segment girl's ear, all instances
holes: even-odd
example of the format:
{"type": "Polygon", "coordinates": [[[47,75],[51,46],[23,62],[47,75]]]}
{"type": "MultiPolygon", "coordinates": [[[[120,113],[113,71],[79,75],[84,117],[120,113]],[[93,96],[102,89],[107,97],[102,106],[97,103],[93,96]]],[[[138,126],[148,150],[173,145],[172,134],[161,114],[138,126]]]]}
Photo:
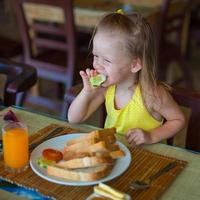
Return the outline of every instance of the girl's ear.
{"type": "Polygon", "coordinates": [[[141,70],[142,66],[141,61],[138,57],[138,59],[134,59],[131,65],[131,72],[134,73],[135,73],[141,70]]]}

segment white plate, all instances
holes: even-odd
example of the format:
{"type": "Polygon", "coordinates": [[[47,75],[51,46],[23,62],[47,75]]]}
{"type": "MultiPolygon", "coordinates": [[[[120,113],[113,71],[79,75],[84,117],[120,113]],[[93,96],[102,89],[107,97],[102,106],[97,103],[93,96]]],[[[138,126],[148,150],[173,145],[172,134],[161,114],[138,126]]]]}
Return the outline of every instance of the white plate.
{"type": "Polygon", "coordinates": [[[57,183],[58,184],[67,185],[80,186],[93,185],[97,184],[101,182],[105,182],[115,178],[122,174],[128,168],[131,161],[131,155],[127,147],[121,143],[117,142],[122,150],[125,152],[125,156],[121,158],[118,158],[114,167],[110,174],[106,177],[102,179],[95,181],[89,181],[91,182],[85,181],[74,181],[48,175],[46,171],[46,169],[39,167],[36,160],[42,156],[42,151],[47,148],[52,148],[63,151],[65,144],[66,146],[66,141],[75,138],[79,137],[84,133],[78,133],[76,134],[70,134],[62,136],[59,136],[46,141],[36,147],[32,152],[30,156],[30,165],[33,171],[39,176],[51,182],[57,183]]]}

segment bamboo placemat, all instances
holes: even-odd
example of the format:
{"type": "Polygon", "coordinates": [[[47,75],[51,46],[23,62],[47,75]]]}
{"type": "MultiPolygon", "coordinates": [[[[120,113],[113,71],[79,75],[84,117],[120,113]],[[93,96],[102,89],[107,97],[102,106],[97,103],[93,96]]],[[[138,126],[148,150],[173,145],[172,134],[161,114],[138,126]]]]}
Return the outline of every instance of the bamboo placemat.
{"type": "MultiPolygon", "coordinates": [[[[140,148],[131,148],[130,151],[132,156],[132,160],[130,165],[127,171],[117,178],[108,182],[109,185],[124,192],[129,193],[134,200],[145,199],[151,200],[152,199],[158,199],[175,179],[179,173],[183,170],[187,163],[186,161],[178,160],[177,159],[156,154],[140,148]],[[143,179],[147,178],[172,161],[177,161],[177,166],[169,172],[164,174],[159,178],[153,182],[151,187],[149,189],[141,191],[134,191],[129,188],[130,183],[134,180],[143,179]]],[[[31,168],[30,168],[24,172],[17,175],[9,174],[4,171],[3,160],[3,155],[0,158],[0,177],[8,181],[13,182],[19,185],[36,190],[47,196],[54,197],[55,199],[59,199],[63,200],[66,199],[70,200],[75,199],[86,199],[93,191],[93,186],[81,186],[77,187],[73,186],[65,186],[49,182],[41,178],[34,173],[31,168]]],[[[34,142],[39,140],[46,135],[49,131],[60,125],[51,124],[50,125],[42,129],[36,133],[30,136],[30,142],[34,142]]],[[[75,132],[79,131],[66,126],[65,130],[56,136],[75,132]]]]}

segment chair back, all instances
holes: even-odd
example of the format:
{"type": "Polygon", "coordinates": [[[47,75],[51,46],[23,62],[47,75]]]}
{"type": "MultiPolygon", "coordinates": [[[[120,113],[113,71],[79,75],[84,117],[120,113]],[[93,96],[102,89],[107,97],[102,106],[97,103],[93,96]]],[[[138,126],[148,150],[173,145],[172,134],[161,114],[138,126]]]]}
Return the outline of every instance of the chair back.
{"type": "MultiPolygon", "coordinates": [[[[192,150],[196,151],[200,151],[200,93],[185,89],[181,88],[174,88],[172,91],[172,95],[176,102],[181,106],[189,109],[190,111],[189,119],[187,128],[186,137],[186,148],[192,150]]],[[[173,144],[173,138],[172,138],[168,140],[168,144],[173,144]]]]}
{"type": "Polygon", "coordinates": [[[16,11],[22,39],[24,50],[24,55],[25,63],[32,64],[37,68],[38,72],[38,76],[40,77],[59,82],[64,83],[69,87],[71,87],[73,82],[73,78],[75,63],[76,48],[75,39],[75,31],[74,24],[73,7],[72,0],[16,0],[16,11]],[[50,16],[45,16],[45,9],[47,8],[54,10],[52,11],[58,12],[58,10],[63,17],[63,21],[61,22],[57,21],[57,19],[54,15],[50,16]],[[43,7],[43,17],[37,18],[37,7],[43,7]],[[36,10],[35,15],[29,15],[29,9],[31,9],[35,6],[36,10]],[[62,64],[60,57],[61,53],[66,62],[62,64]]]}
{"type": "Polygon", "coordinates": [[[4,83],[3,105],[8,106],[14,105],[16,104],[17,94],[21,92],[25,92],[28,90],[36,83],[37,79],[37,73],[36,69],[31,66],[13,62],[1,59],[0,60],[0,74],[4,74],[6,78],[5,85],[4,83]]]}
{"type": "Polygon", "coordinates": [[[159,49],[161,49],[170,38],[172,34],[174,38],[175,37],[176,44],[179,46],[181,45],[182,33],[184,26],[185,17],[189,8],[190,4],[190,0],[164,0],[162,5],[161,8],[161,12],[159,26],[158,34],[157,36],[159,49]]]}
{"type": "Polygon", "coordinates": [[[190,67],[185,59],[184,50],[185,33],[187,32],[187,17],[190,10],[190,0],[164,0],[161,9],[160,16],[160,20],[159,24],[157,28],[156,38],[156,42],[158,53],[158,67],[157,71],[158,75],[158,79],[162,81],[167,81],[167,73],[169,68],[169,64],[174,61],[178,64],[181,74],[170,81],[171,86],[175,86],[181,82],[184,82],[187,88],[193,88],[192,72],[190,67]]]}

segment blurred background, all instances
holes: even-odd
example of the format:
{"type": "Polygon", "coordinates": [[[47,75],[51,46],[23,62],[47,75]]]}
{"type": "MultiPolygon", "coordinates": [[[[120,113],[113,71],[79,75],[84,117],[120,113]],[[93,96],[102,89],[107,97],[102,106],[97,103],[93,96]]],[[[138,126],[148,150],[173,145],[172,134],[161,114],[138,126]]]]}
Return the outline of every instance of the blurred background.
{"type": "MultiPolygon", "coordinates": [[[[158,53],[161,57],[161,65],[165,65],[165,61],[172,57],[174,47],[161,46],[164,44],[164,37],[159,36],[161,28],[162,27],[166,36],[169,30],[163,28],[168,23],[163,13],[167,12],[166,2],[170,3],[174,1],[159,0],[139,1],[130,0],[126,1],[114,1],[102,0],[92,1],[76,0],[68,4],[74,12],[73,18],[74,27],[73,28],[76,32],[75,42],[76,44],[76,51],[78,51],[81,56],[75,58],[80,61],[79,66],[81,68],[87,67],[91,67],[90,50],[88,46],[94,25],[99,17],[108,12],[114,11],[121,7],[126,12],[138,11],[148,19],[152,25],[152,28],[157,27],[156,32],[158,35],[157,40],[159,37],[162,53],[158,53]],[[161,55],[166,49],[168,57],[161,55]],[[157,15],[158,12],[163,14],[159,19],[157,15]]],[[[179,38],[182,45],[181,49],[182,53],[181,55],[188,68],[186,70],[180,67],[180,63],[175,60],[170,63],[167,63],[166,72],[160,72],[161,76],[166,82],[175,86],[188,88],[192,90],[200,91],[200,40],[198,40],[199,34],[195,33],[197,37],[191,34],[193,29],[192,28],[200,29],[199,17],[200,11],[199,1],[191,0],[190,5],[186,11],[185,9],[181,19],[184,19],[184,35],[181,39],[179,38]],[[177,81],[182,75],[185,79],[186,80],[177,81]],[[190,74],[191,76],[186,76],[190,74]]],[[[36,67],[36,62],[28,62],[24,55],[27,54],[24,43],[24,38],[26,37],[23,32],[23,24],[20,24],[20,13],[19,8],[20,0],[0,0],[0,58],[22,63],[26,63],[36,67]]],[[[31,91],[31,95],[26,95],[23,99],[23,106],[30,109],[59,117],[63,117],[66,113],[61,115],[63,106],[67,108],[66,104],[57,107],[58,103],[62,104],[70,87],[80,82],[80,78],[77,74],[80,69],[75,67],[74,71],[77,81],[72,81],[66,88],[66,83],[63,81],[59,82],[63,77],[54,79],[43,72],[39,73],[38,83],[31,91]],[[32,96],[38,96],[45,97],[46,101],[37,101],[36,98],[29,98],[32,96]]],[[[42,32],[37,35],[50,39],[55,38],[59,41],[63,41],[59,38],[62,34],[58,36],[49,36],[49,34],[43,33],[40,29],[44,23],[52,28],[58,28],[58,21],[54,21],[47,22],[48,18],[54,17],[54,15],[48,12],[46,8],[40,9],[42,10],[27,7],[27,11],[31,17],[40,15],[42,17],[34,21],[35,25],[32,30],[37,30],[37,28],[42,32]]],[[[101,110],[98,110],[87,122],[94,125],[100,125],[101,110]]],[[[55,53],[49,51],[47,55],[46,60],[54,57],[55,53]]],[[[0,81],[1,87],[3,87],[4,81],[5,78],[1,74],[0,81]]],[[[178,8],[188,1],[180,0],[178,8]]],[[[58,45],[57,45],[58,49],[63,49],[58,45]]],[[[1,97],[3,94],[3,90],[1,90],[1,97]]],[[[176,6],[174,11],[178,10],[176,6]]],[[[49,47],[45,44],[45,48],[49,47]]],[[[40,45],[44,44],[41,41],[40,45]]],[[[40,70],[38,66],[37,70],[40,70]]]]}

